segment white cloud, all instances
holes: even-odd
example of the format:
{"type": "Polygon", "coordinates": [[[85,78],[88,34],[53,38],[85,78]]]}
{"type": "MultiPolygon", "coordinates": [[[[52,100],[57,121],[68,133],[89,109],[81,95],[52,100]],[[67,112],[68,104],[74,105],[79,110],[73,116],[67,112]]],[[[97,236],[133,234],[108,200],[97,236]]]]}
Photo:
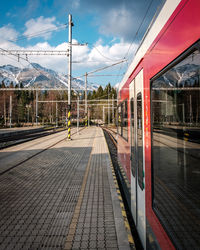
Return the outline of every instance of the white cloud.
{"type": "Polygon", "coordinates": [[[123,7],[122,8],[116,9],[112,9],[106,12],[105,11],[104,17],[101,22],[99,32],[105,35],[112,35],[116,37],[126,37],[130,38],[132,36],[131,32],[133,29],[135,23],[134,16],[132,12],[123,7]]]}
{"type": "Polygon", "coordinates": [[[32,16],[33,12],[35,12],[40,6],[40,0],[33,0],[35,1],[31,0],[27,0],[29,1],[26,1],[26,4],[24,8],[22,8],[23,13],[24,11],[23,15],[27,17],[32,16]]]}
{"type": "Polygon", "coordinates": [[[30,50],[52,50],[55,48],[48,44],[50,43],[47,42],[41,42],[39,43],[38,43],[33,46],[29,46],[25,49],[30,50]]]}
{"type": "Polygon", "coordinates": [[[25,35],[29,40],[32,36],[32,34],[37,35],[40,37],[42,37],[47,40],[48,39],[51,37],[51,33],[52,33],[51,30],[55,30],[57,26],[56,26],[55,22],[56,18],[55,17],[49,18],[45,18],[42,16],[41,16],[36,19],[31,19],[25,23],[26,29],[26,31],[22,34],[25,35]],[[50,32],[46,33],[42,32],[45,31],[50,31],[50,32]]]}
{"type": "Polygon", "coordinates": [[[10,24],[7,25],[0,28],[0,40],[2,41],[11,40],[15,40],[17,38],[18,34],[18,32],[13,28],[12,27],[10,24]]]}
{"type": "MultiPolygon", "coordinates": [[[[102,63],[109,64],[113,61],[122,60],[125,56],[130,46],[130,43],[126,43],[121,41],[122,42],[115,43],[109,46],[110,45],[104,45],[106,46],[100,45],[96,46],[90,51],[89,56],[89,60],[94,61],[100,61],[102,65],[102,63]]],[[[131,58],[133,54],[133,51],[130,56],[131,58]]]]}
{"type": "MultiPolygon", "coordinates": [[[[90,48],[88,45],[84,46],[73,46],[72,51],[72,61],[74,62],[72,66],[72,72],[73,76],[79,75],[81,74],[76,72],[88,72],[112,64],[118,60],[122,59],[127,51],[130,45],[129,43],[120,42],[109,45],[102,45],[99,39],[98,43],[95,43],[94,47],[90,48]]],[[[68,66],[68,60],[67,56],[44,56],[41,55],[37,56],[28,56],[28,61],[37,63],[44,67],[52,69],[59,72],[67,74],[68,66]]],[[[68,50],[68,43],[63,43],[56,46],[52,46],[47,42],[38,43],[33,46],[29,46],[25,48],[17,46],[13,43],[7,42],[2,42],[0,39],[0,47],[2,48],[9,49],[15,47],[15,49],[40,50],[68,50]]],[[[21,67],[30,64],[21,58],[19,63],[18,58],[14,56],[1,56],[0,65],[11,64],[15,66],[21,67]]],[[[79,42],[73,39],[72,43],[77,43],[79,42]]],[[[112,71],[112,68],[109,69],[112,71]]],[[[25,58],[25,56],[22,57],[25,58]]]]}
{"type": "MultiPolygon", "coordinates": [[[[72,65],[72,76],[75,77],[81,76],[88,72],[111,65],[116,62],[108,59],[116,60],[124,57],[124,53],[126,52],[130,45],[129,43],[119,42],[109,46],[97,45],[98,52],[95,48],[91,48],[88,46],[73,46],[72,53],[72,59],[74,63],[72,65]],[[105,56],[110,59],[102,57],[105,56]]],[[[0,55],[0,65],[4,65],[9,64],[18,67],[22,69],[26,67],[30,67],[30,63],[37,63],[44,67],[54,70],[60,73],[68,74],[68,56],[44,56],[40,55],[36,56],[28,56],[28,61],[24,60],[20,58],[19,63],[17,56],[8,55],[4,56],[0,55]]],[[[103,71],[95,73],[94,75],[102,74],[109,75],[117,75],[112,77],[90,77],[89,82],[101,84],[106,84],[109,82],[114,85],[121,80],[122,74],[126,72],[127,67],[127,63],[123,63],[117,65],[113,67],[110,67],[103,71]]],[[[69,44],[65,43],[60,44],[55,47],[50,45],[48,42],[38,43],[33,46],[26,47],[26,48],[17,46],[13,43],[8,42],[3,44],[5,48],[9,49],[16,46],[16,49],[39,50],[67,50],[69,44]]],[[[0,48],[3,46],[0,40],[0,48]]],[[[25,56],[20,56],[25,59],[25,56]]],[[[75,41],[72,42],[75,43],[75,41]]]]}
{"type": "MultiPolygon", "coordinates": [[[[86,46],[73,46],[72,49],[73,61],[85,61],[87,63],[89,51],[89,49],[88,45],[84,45],[86,46]]],[[[72,43],[76,44],[78,42],[74,39],[73,38],[72,43]]]]}
{"type": "Polygon", "coordinates": [[[80,6],[80,0],[73,0],[72,3],[72,8],[74,9],[78,9],[80,6]]]}

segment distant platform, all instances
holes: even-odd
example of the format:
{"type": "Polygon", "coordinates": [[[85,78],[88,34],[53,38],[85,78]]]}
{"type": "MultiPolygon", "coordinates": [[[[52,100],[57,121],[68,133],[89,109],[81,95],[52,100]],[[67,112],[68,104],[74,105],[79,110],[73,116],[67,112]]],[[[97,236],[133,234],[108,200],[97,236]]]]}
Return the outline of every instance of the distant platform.
{"type": "Polygon", "coordinates": [[[3,134],[8,134],[13,133],[26,131],[31,130],[44,128],[44,126],[32,126],[28,127],[22,127],[8,128],[0,129],[0,135],[3,134]]]}

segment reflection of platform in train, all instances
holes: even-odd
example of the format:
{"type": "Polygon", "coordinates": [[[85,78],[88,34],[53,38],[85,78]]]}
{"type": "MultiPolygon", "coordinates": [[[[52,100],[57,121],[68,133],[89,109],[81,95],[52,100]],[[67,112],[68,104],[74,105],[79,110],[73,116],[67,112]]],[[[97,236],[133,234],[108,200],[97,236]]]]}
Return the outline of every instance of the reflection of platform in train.
{"type": "Polygon", "coordinates": [[[181,231],[181,238],[177,241],[177,245],[182,244],[195,249],[196,245],[200,245],[199,232],[198,234],[199,226],[200,211],[196,208],[198,208],[200,194],[199,177],[200,173],[199,164],[199,160],[200,144],[187,141],[172,137],[162,133],[162,131],[158,131],[161,133],[153,132],[153,140],[154,154],[156,155],[156,159],[154,165],[155,170],[154,175],[155,175],[154,184],[154,196],[153,205],[156,212],[160,218],[165,224],[166,228],[170,228],[169,235],[173,238],[176,233],[181,231]],[[189,232],[193,231],[193,234],[188,237],[189,232]]]}

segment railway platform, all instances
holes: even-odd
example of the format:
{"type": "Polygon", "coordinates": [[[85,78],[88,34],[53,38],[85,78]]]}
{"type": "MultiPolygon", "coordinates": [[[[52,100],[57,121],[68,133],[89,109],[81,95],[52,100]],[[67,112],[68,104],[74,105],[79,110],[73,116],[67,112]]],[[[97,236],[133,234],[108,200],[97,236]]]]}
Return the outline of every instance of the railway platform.
{"type": "Polygon", "coordinates": [[[113,176],[112,165],[107,146],[102,129],[97,127],[93,127],[83,129],[78,133],[72,133],[72,141],[66,140],[66,132],[61,132],[58,134],[49,136],[9,148],[0,150],[0,249],[28,249],[32,250],[39,249],[116,249],[125,250],[130,249],[127,231],[125,225],[115,183],[113,176]]]}

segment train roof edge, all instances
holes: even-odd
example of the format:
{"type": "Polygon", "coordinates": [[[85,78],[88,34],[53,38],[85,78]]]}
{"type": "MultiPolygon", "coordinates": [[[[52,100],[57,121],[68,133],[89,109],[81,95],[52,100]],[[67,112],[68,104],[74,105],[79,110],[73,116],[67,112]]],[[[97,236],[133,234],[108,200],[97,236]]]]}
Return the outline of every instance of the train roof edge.
{"type": "Polygon", "coordinates": [[[179,4],[182,0],[166,0],[166,2],[164,3],[162,8],[153,23],[151,22],[150,26],[149,27],[145,33],[143,38],[136,52],[132,61],[132,62],[128,68],[125,75],[119,85],[118,91],[120,91],[128,79],[129,77],[140,61],[144,56],[147,51],[162,29],[169,19],[179,4]]]}

